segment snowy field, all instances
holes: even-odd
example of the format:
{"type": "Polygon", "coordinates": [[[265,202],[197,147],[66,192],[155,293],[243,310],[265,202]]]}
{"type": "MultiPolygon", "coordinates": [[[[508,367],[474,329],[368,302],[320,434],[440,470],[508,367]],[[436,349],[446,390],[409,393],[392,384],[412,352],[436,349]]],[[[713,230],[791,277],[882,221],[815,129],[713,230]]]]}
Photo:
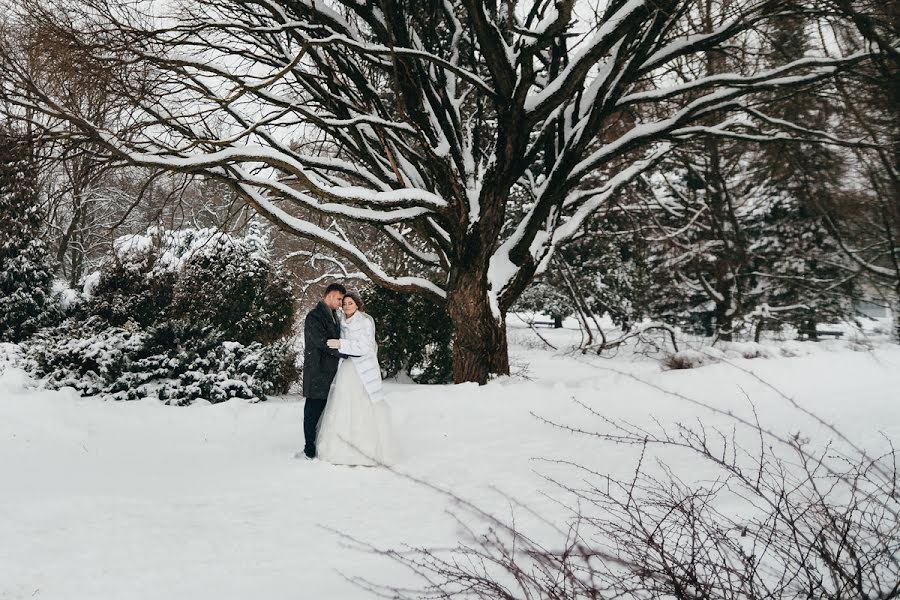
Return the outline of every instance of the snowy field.
{"type": "MultiPolygon", "coordinates": [[[[402,584],[410,577],[377,555],[349,547],[335,530],[383,547],[408,545],[453,546],[460,533],[448,511],[454,507],[449,497],[384,469],[338,467],[292,458],[301,445],[302,398],[287,397],[253,405],[242,401],[177,408],[150,402],[113,403],[78,397],[72,391],[41,391],[23,372],[8,366],[0,375],[0,598],[127,599],[365,598],[372,596],[346,579],[357,575],[402,584]]],[[[453,492],[497,514],[509,514],[511,496],[552,521],[563,521],[566,513],[555,501],[562,493],[540,476],[564,468],[537,459],[571,459],[616,476],[627,476],[638,460],[633,450],[571,434],[541,422],[532,413],[573,425],[601,428],[573,398],[608,416],[651,426],[652,417],[664,424],[701,417],[706,423],[727,425],[726,418],[658,390],[656,385],[741,415],[749,415],[751,398],[764,423],[783,433],[800,432],[823,444],[830,434],[744,370],[750,370],[869,449],[884,448],[886,438],[900,444],[900,347],[885,343],[863,345],[844,340],[810,344],[791,343],[768,347],[769,358],[735,358],[690,370],[663,371],[658,361],[625,352],[612,359],[546,350],[531,331],[511,322],[513,376],[484,386],[419,386],[389,382],[387,391],[402,452],[396,470],[453,492]]],[[[577,341],[577,332],[541,330],[559,348],[577,341]]],[[[701,477],[703,470],[689,458],[672,456],[676,467],[701,477]]]]}

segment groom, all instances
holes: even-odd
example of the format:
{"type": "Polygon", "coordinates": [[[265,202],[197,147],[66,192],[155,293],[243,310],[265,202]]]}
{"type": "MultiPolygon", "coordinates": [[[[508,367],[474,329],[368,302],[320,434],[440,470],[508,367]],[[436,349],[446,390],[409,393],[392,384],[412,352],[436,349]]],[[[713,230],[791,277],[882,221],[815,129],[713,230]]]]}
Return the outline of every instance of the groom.
{"type": "Polygon", "coordinates": [[[305,456],[311,459],[316,457],[316,438],[317,426],[327,401],[329,390],[338,368],[340,355],[339,351],[328,347],[327,340],[340,338],[340,327],[336,310],[341,308],[346,289],[342,284],[332,283],[325,290],[323,297],[305,318],[304,333],[305,340],[303,374],[303,394],[305,398],[304,416],[305,456]]]}

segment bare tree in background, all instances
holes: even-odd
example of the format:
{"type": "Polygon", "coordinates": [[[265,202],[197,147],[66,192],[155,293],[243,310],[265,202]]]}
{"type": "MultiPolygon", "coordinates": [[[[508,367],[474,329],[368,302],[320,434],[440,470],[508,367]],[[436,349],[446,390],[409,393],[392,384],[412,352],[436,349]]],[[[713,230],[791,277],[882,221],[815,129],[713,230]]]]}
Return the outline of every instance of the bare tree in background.
{"type": "MultiPolygon", "coordinates": [[[[73,288],[108,255],[113,241],[121,234],[142,232],[153,226],[174,229],[185,225],[231,232],[243,230],[254,213],[227,185],[218,180],[132,165],[107,151],[104,146],[81,134],[73,124],[24,105],[16,116],[25,130],[46,135],[33,137],[32,152],[40,174],[40,190],[48,243],[52,250],[57,275],[73,288]]],[[[134,102],[112,93],[111,82],[117,77],[142,78],[141,70],[124,65],[112,70],[92,56],[90,48],[79,47],[47,30],[48,23],[32,15],[24,15],[13,31],[9,23],[4,24],[5,52],[17,57],[18,63],[37,88],[58,96],[97,126],[125,134],[124,128],[131,120],[134,102]]],[[[5,114],[15,113],[14,107],[6,107],[5,114]]]]}
{"type": "Polygon", "coordinates": [[[608,2],[463,0],[358,2],[184,0],[174,12],[169,3],[149,5],[167,14],[139,11],[142,4],[89,0],[5,0],[0,4],[10,24],[26,17],[45,23],[49,33],[91,56],[110,73],[110,90],[137,109],[122,131],[97,122],[55,90],[40,86],[5,43],[0,46],[2,99],[21,113],[37,112],[65,122],[108,154],[134,165],[206,175],[226,182],[248,203],[283,230],[327,247],[380,286],[425,295],[445,306],[454,325],[454,380],[485,382],[492,373],[509,373],[504,314],[535,275],[547,267],[558,245],[577,233],[585,220],[626,184],[681,141],[706,136],[820,135],[802,124],[769,118],[757,92],[812,84],[865,62],[886,49],[872,46],[839,57],[820,51],[784,58],[768,68],[738,60],[734,69],[707,74],[706,56],[758,51],[770,22],[792,14],[807,26],[830,30],[844,18],[820,2],[773,0],[612,0],[608,2]],[[358,240],[378,236],[410,257],[400,273],[377,261],[358,240]],[[322,227],[310,214],[344,222],[345,237],[322,227]],[[528,203],[523,216],[510,224],[506,210],[511,200],[528,203]],[[713,5],[714,28],[701,23],[701,8],[713,5]],[[142,71],[139,77],[124,74],[135,67],[142,71]]]}

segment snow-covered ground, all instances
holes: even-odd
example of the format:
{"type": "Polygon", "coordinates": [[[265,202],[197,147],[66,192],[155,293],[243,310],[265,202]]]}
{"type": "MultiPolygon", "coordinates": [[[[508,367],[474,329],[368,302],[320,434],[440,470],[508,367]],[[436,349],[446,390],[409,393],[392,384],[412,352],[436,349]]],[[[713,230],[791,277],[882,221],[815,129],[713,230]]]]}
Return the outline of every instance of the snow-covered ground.
{"type": "MultiPolygon", "coordinates": [[[[446,495],[384,469],[339,467],[292,458],[301,445],[302,398],[288,397],[254,405],[242,401],[179,408],[148,401],[117,403],[77,397],[73,392],[40,390],[23,372],[8,366],[0,375],[0,598],[121,599],[370,598],[344,577],[363,576],[401,584],[409,576],[382,558],[347,546],[336,530],[381,546],[454,544],[460,533],[448,511],[454,505],[446,495]]],[[[749,415],[751,397],[764,423],[783,433],[800,432],[822,443],[829,434],[744,369],[748,369],[868,448],[884,448],[886,437],[900,444],[900,347],[882,342],[871,347],[845,340],[768,347],[768,357],[749,360],[727,351],[724,361],[689,370],[662,371],[658,362],[624,351],[614,359],[547,350],[522,323],[510,323],[514,376],[485,385],[421,386],[393,383],[387,389],[402,453],[396,469],[452,492],[498,514],[509,513],[511,496],[555,522],[566,516],[554,499],[561,493],[540,476],[564,468],[538,459],[571,459],[613,475],[626,476],[635,467],[636,451],[577,436],[542,423],[534,414],[574,425],[601,428],[573,398],[608,416],[651,426],[652,417],[664,424],[701,417],[707,422],[723,424],[726,418],[658,390],[658,385],[739,415],[749,415]]],[[[577,341],[577,331],[540,330],[560,349],[577,341]]],[[[693,458],[671,456],[671,462],[690,471],[693,458]]]]}

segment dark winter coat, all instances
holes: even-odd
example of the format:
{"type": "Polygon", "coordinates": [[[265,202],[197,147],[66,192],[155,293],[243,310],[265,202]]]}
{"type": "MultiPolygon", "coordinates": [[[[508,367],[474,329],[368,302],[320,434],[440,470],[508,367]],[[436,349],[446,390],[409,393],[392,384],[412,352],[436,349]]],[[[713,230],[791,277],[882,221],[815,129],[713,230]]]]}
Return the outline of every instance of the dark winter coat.
{"type": "Polygon", "coordinates": [[[340,355],[339,350],[328,348],[327,339],[340,339],[340,326],[335,314],[323,301],[319,301],[317,305],[306,315],[304,327],[304,336],[305,342],[303,372],[303,394],[305,398],[323,399],[327,398],[329,390],[338,368],[340,355]]]}

